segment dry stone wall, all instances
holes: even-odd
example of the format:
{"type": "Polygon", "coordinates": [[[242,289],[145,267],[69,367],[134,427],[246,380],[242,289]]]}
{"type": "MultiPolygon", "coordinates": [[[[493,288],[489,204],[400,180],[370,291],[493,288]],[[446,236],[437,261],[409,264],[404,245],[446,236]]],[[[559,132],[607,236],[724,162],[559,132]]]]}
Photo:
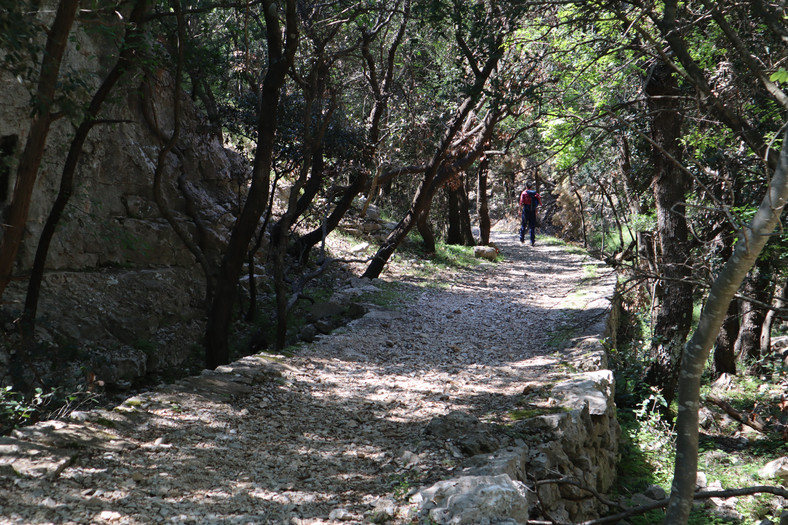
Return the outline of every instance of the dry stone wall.
{"type": "MultiPolygon", "coordinates": [[[[587,312],[605,311],[605,315],[596,319],[582,336],[575,339],[566,351],[566,362],[578,370],[569,378],[555,384],[531,387],[544,390],[554,412],[520,420],[508,429],[508,437],[515,437],[515,445],[484,453],[480,446],[465,464],[461,475],[420,490],[411,500],[420,516],[442,525],[524,523],[531,519],[545,519],[565,523],[573,523],[597,518],[608,509],[591,493],[607,494],[615,480],[620,432],[614,401],[614,375],[607,367],[607,353],[604,343],[615,344],[615,336],[620,318],[620,309],[615,292],[615,278],[611,276],[607,283],[610,292],[585,306],[587,312]]],[[[474,428],[479,422],[464,422],[465,433],[455,441],[468,453],[470,443],[494,443],[495,437],[487,435],[480,441],[474,428]]],[[[462,414],[451,414],[440,421],[441,428],[451,428],[454,420],[462,419],[462,414]]]]}

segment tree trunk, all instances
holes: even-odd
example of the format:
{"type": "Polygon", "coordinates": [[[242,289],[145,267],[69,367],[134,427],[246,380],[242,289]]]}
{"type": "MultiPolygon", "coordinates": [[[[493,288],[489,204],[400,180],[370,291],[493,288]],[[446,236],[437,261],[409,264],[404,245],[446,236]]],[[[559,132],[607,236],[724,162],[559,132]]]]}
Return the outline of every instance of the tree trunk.
{"type": "Polygon", "coordinates": [[[472,231],[469,209],[469,201],[466,188],[464,182],[464,176],[460,176],[460,183],[457,188],[447,187],[447,194],[449,206],[449,222],[447,238],[447,244],[466,246],[474,246],[475,242],[472,231]]]}
{"type": "Polygon", "coordinates": [[[651,114],[651,135],[656,145],[652,149],[651,160],[654,171],[653,181],[657,213],[662,275],[659,300],[650,355],[652,362],[646,372],[645,381],[660,388],[665,399],[670,403],[674,397],[683,347],[692,324],[692,287],[687,280],[689,273],[689,254],[688,231],[685,214],[685,194],[689,188],[689,180],[685,173],[676,166],[666,153],[676,160],[681,159],[681,147],[678,140],[680,135],[681,117],[677,100],[678,90],[674,72],[668,65],[660,63],[651,68],[649,80],[645,89],[651,114]]]}
{"type": "Polygon", "coordinates": [[[745,299],[740,301],[740,311],[741,323],[734,350],[739,362],[743,364],[752,363],[760,359],[760,337],[766,314],[766,308],[760,305],[769,302],[771,283],[768,261],[759,261],[755,268],[751,271],[745,279],[740,294],[746,298],[751,298],[758,302],[752,302],[745,299]]]}
{"type": "Polygon", "coordinates": [[[478,174],[477,197],[477,213],[479,222],[480,234],[480,244],[485,246],[490,243],[491,221],[489,215],[489,209],[487,197],[487,191],[489,164],[489,159],[485,156],[480,160],[478,174]]]}
{"type": "Polygon", "coordinates": [[[463,176],[463,183],[460,194],[458,196],[460,211],[460,219],[461,237],[462,245],[467,246],[475,246],[475,241],[471,222],[470,211],[470,204],[468,196],[468,189],[465,184],[465,176],[463,176]]]}
{"type": "Polygon", "coordinates": [[[578,200],[578,204],[580,212],[581,224],[583,243],[584,248],[588,248],[585,217],[583,200],[578,188],[576,186],[572,185],[573,192],[578,200]]]}
{"type": "MultiPolygon", "coordinates": [[[[376,152],[380,141],[380,123],[386,111],[394,75],[397,51],[405,35],[407,24],[410,18],[410,0],[405,0],[402,7],[403,17],[396,36],[388,50],[382,82],[379,79],[375,60],[370,48],[373,35],[365,30],[362,35],[361,52],[367,64],[368,73],[366,77],[374,96],[375,100],[368,119],[367,138],[363,160],[370,172],[374,170],[376,152]]],[[[303,264],[308,259],[309,251],[327,235],[336,228],[351,206],[353,201],[366,186],[369,179],[369,173],[362,171],[357,174],[324,224],[298,239],[293,248],[303,264]]],[[[368,195],[369,200],[374,196],[368,195]]]]}
{"type": "MultiPolygon", "coordinates": [[[[735,374],[737,369],[736,362],[736,344],[740,328],[740,323],[739,300],[734,299],[729,304],[726,316],[723,321],[718,335],[716,339],[713,354],[713,370],[715,378],[718,377],[724,373],[735,374]]],[[[724,246],[720,253],[721,260],[726,260],[730,258],[733,252],[733,242],[736,240],[726,235],[721,238],[724,246]]]]}
{"type": "Polygon", "coordinates": [[[788,299],[788,281],[784,281],[777,291],[776,296],[773,302],[773,308],[768,311],[764,320],[762,327],[760,339],[760,352],[761,356],[768,356],[772,354],[771,345],[771,334],[773,325],[778,316],[777,311],[784,308],[788,299]]]}
{"type": "Polygon", "coordinates": [[[455,189],[449,186],[445,188],[448,205],[448,222],[446,239],[446,243],[452,245],[463,245],[461,225],[461,209],[459,193],[464,190],[459,188],[455,189]]]}
{"type": "Polygon", "coordinates": [[[732,300],[729,305],[727,313],[723,321],[718,335],[715,341],[713,357],[713,366],[714,376],[718,377],[724,373],[732,374],[736,374],[736,358],[735,345],[739,328],[739,309],[737,300],[732,300]]]}
{"type": "Polygon", "coordinates": [[[283,45],[277,6],[272,0],[263,0],[263,9],[265,16],[268,47],[268,68],[264,79],[258,117],[258,137],[251,182],[246,200],[231,233],[230,239],[222,260],[213,302],[210,309],[205,335],[206,367],[212,369],[229,362],[228,338],[239,278],[247,249],[267,204],[274,142],[278,121],[278,109],[281,90],[288,70],[292,65],[298,42],[298,24],[295,0],[286,0],[286,41],[283,45]]]}
{"type": "Polygon", "coordinates": [[[601,192],[607,201],[610,209],[613,215],[619,237],[619,250],[623,251],[626,247],[623,235],[623,230],[618,211],[610,193],[604,185],[601,179],[596,179],[597,184],[599,187],[601,192]]]}
{"type": "Polygon", "coordinates": [[[17,254],[23,238],[29,212],[32,196],[47,140],[50,127],[53,120],[54,100],[62,58],[68,43],[68,39],[79,5],[79,0],[60,0],[52,26],[48,31],[36,92],[33,101],[33,114],[24,149],[18,165],[15,186],[3,225],[4,231],[0,245],[0,298],[10,282],[17,254]]]}
{"type": "MultiPolygon", "coordinates": [[[[743,279],[756,260],[778,223],[788,198],[788,149],[783,147],[779,156],[779,161],[767,192],[749,226],[742,231],[733,253],[714,280],[696,329],[686,346],[678,384],[678,414],[676,426],[676,459],[671,493],[665,520],[665,525],[682,525],[687,522],[691,508],[697,479],[700,384],[703,370],[711,348],[727,313],[728,307],[743,279]]],[[[783,143],[788,142],[788,136],[783,136],[783,143]]]]}
{"type": "Polygon", "coordinates": [[[436,241],[430,220],[430,213],[431,211],[433,194],[428,199],[425,206],[419,214],[417,219],[416,226],[418,231],[422,238],[422,248],[427,255],[433,255],[436,251],[436,241]]]}

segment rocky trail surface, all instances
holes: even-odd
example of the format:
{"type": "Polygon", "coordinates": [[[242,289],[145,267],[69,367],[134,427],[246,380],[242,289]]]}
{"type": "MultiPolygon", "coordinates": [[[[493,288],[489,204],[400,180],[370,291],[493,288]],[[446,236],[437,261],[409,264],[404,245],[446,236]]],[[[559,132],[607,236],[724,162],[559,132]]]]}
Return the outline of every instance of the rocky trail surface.
{"type": "MultiPolygon", "coordinates": [[[[409,298],[398,308],[377,309],[332,334],[300,346],[291,357],[250,356],[231,365],[132,397],[115,409],[74,413],[68,422],[39,423],[0,440],[0,523],[26,524],[59,523],[268,523],[273,524],[414,523],[411,498],[417,489],[457,475],[470,456],[513,444],[510,435],[481,432],[468,434],[468,428],[497,428],[512,421],[512,412],[522,408],[523,394],[551,381],[561,379],[572,364],[562,348],[606,312],[592,305],[609,291],[610,272],[597,261],[552,244],[520,245],[514,235],[493,234],[504,260],[448,275],[435,287],[407,281],[400,290],[409,298]]],[[[369,292],[375,281],[352,285],[369,292]]]]}

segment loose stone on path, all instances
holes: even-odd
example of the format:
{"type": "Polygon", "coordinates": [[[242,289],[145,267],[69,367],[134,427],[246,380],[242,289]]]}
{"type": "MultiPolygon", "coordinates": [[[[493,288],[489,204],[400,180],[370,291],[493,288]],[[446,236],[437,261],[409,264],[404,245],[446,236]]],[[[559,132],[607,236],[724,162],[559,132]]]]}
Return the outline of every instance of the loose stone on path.
{"type": "MultiPolygon", "coordinates": [[[[418,502],[465,487],[464,498],[472,502],[479,479],[494,484],[507,495],[512,519],[522,518],[528,511],[522,483],[512,478],[528,458],[526,442],[500,431],[527,402],[546,403],[551,389],[538,387],[568,379],[563,348],[595,321],[587,312],[601,308],[592,301],[611,291],[603,265],[545,244],[536,250],[520,246],[513,235],[495,234],[505,261],[458,274],[447,288],[422,287],[413,304],[399,310],[374,310],[345,328],[302,346],[293,357],[250,356],[231,365],[136,396],[112,411],[98,410],[80,413],[70,423],[39,424],[0,440],[0,524],[84,523],[264,523],[268,524],[407,523],[419,509],[418,502]],[[476,482],[463,476],[483,458],[492,463],[498,474],[475,474],[476,482]],[[600,276],[597,282],[584,281],[584,265],[595,265],[600,276]],[[439,428],[450,416],[469,423],[453,431],[451,423],[439,428]]],[[[421,510],[449,520],[457,510],[428,505],[421,510]]],[[[548,433],[550,425],[566,425],[548,415],[539,430],[548,433]]],[[[581,405],[573,417],[578,423],[591,416],[581,405]]],[[[614,437],[589,435],[584,438],[593,443],[614,437]]],[[[583,387],[600,388],[598,382],[583,387]]]]}

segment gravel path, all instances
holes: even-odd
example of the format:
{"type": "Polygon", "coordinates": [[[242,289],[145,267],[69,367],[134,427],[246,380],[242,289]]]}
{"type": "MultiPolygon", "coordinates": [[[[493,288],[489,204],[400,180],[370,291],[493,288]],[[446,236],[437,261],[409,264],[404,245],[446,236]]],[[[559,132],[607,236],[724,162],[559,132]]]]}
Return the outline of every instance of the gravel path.
{"type": "MultiPolygon", "coordinates": [[[[560,342],[582,330],[584,304],[596,298],[595,281],[608,271],[598,262],[553,245],[519,245],[515,235],[497,233],[493,236],[505,261],[446,276],[440,286],[420,287],[415,283],[403,285],[414,301],[396,310],[378,310],[280,360],[245,359],[231,382],[221,374],[209,374],[133,398],[114,411],[82,414],[82,421],[52,426],[35,437],[31,429],[17,437],[37,444],[34,457],[51,459],[49,466],[11,477],[0,460],[0,523],[250,523],[297,524],[407,522],[407,495],[414,487],[450,477],[464,456],[449,440],[437,440],[424,431],[431,419],[459,409],[485,422],[504,423],[528,382],[543,381],[561,374],[560,342]],[[77,443],[83,447],[63,456],[60,451],[77,443]]],[[[21,446],[0,440],[0,455],[21,446]]]]}

